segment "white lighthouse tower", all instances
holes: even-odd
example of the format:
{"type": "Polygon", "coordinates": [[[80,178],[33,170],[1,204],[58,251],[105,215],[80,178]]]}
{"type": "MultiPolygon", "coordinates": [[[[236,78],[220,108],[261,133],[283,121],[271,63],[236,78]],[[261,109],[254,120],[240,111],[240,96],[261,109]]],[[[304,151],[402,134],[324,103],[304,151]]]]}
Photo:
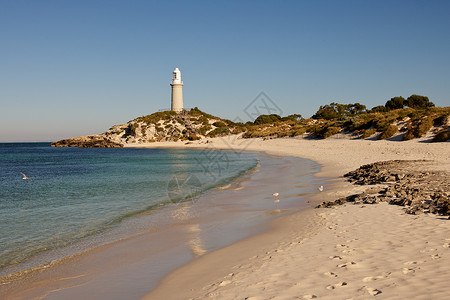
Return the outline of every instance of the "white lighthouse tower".
{"type": "Polygon", "coordinates": [[[182,91],[183,83],[181,80],[181,74],[180,69],[176,68],[173,72],[173,76],[171,84],[170,84],[172,88],[171,101],[171,109],[172,111],[181,112],[183,109],[183,96],[182,91]]]}

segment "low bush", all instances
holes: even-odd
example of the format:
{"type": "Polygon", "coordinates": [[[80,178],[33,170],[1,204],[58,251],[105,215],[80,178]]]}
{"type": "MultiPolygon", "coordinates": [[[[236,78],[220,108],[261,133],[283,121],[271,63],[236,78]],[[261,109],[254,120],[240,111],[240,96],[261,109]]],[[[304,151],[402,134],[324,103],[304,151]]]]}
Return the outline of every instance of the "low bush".
{"type": "Polygon", "coordinates": [[[230,130],[228,128],[224,127],[218,127],[216,128],[210,132],[209,132],[207,136],[213,138],[219,136],[224,136],[230,134],[230,130]]]}
{"type": "Polygon", "coordinates": [[[372,128],[373,129],[368,129],[364,130],[364,132],[362,134],[361,138],[364,139],[368,138],[375,134],[376,133],[376,129],[372,128]]]}
{"type": "Polygon", "coordinates": [[[449,140],[450,138],[450,131],[449,129],[446,129],[439,131],[436,135],[432,140],[431,142],[445,142],[449,140]]]}
{"type": "Polygon", "coordinates": [[[227,125],[223,122],[219,121],[215,122],[212,124],[217,127],[224,127],[227,125]]]}
{"type": "Polygon", "coordinates": [[[325,139],[330,137],[340,132],[343,129],[340,127],[330,126],[322,129],[315,133],[316,137],[325,139]]]}
{"type": "Polygon", "coordinates": [[[394,125],[389,125],[387,129],[381,133],[378,137],[378,140],[381,140],[389,138],[395,135],[398,131],[398,127],[394,125]]]}
{"type": "Polygon", "coordinates": [[[427,116],[419,121],[416,121],[416,124],[406,132],[403,136],[403,140],[410,140],[415,138],[419,138],[426,134],[432,127],[433,125],[433,119],[431,116],[427,116]]]}
{"type": "Polygon", "coordinates": [[[198,136],[194,133],[190,133],[192,134],[189,134],[187,138],[188,138],[189,141],[199,140],[202,138],[198,136]]]}

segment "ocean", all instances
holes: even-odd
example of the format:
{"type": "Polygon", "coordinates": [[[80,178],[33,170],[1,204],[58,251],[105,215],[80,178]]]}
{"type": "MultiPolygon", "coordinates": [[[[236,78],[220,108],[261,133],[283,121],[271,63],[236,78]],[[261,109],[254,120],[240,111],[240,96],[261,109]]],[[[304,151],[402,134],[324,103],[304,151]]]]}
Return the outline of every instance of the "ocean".
{"type": "Polygon", "coordinates": [[[218,151],[187,149],[151,149],[129,148],[96,149],[88,148],[53,148],[47,143],[2,143],[0,149],[0,270],[23,263],[42,253],[76,243],[90,237],[101,234],[125,220],[138,216],[165,206],[196,200],[198,196],[211,189],[226,185],[258,165],[258,155],[250,153],[236,153],[229,151],[218,151]],[[23,179],[22,173],[30,179],[23,179]]]}

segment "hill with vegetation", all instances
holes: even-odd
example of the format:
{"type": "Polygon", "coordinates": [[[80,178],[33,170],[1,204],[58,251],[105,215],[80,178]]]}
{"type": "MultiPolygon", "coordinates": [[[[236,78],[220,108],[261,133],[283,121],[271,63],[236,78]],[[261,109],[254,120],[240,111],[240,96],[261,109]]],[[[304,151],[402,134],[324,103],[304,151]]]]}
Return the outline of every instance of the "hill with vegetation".
{"type": "Polygon", "coordinates": [[[179,113],[172,111],[163,111],[140,117],[123,124],[114,126],[102,134],[68,139],[52,143],[53,146],[102,147],[121,147],[127,144],[138,144],[160,142],[192,141],[236,134],[242,134],[242,138],[272,138],[295,137],[325,139],[338,134],[345,135],[351,138],[408,140],[428,136],[432,142],[440,142],[450,140],[450,107],[436,107],[426,96],[413,95],[408,98],[395,97],[386,102],[384,106],[377,106],[369,110],[361,103],[347,104],[332,103],[321,107],[311,118],[304,119],[300,114],[294,114],[284,117],[275,114],[267,115],[261,115],[253,122],[239,123],[213,116],[196,108],[179,113]]]}

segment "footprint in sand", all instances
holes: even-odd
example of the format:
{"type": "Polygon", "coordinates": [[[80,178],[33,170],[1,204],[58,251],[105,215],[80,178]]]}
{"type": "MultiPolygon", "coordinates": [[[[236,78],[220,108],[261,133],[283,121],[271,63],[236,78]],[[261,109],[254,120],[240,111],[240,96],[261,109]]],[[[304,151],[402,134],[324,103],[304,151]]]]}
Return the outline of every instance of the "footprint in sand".
{"type": "Polygon", "coordinates": [[[414,265],[419,264],[425,262],[423,261],[407,261],[409,262],[405,262],[404,265],[414,265]]]}
{"type": "Polygon", "coordinates": [[[431,258],[435,260],[435,259],[439,259],[440,258],[439,254],[435,254],[431,255],[431,258]]]}
{"type": "Polygon", "coordinates": [[[381,291],[375,288],[366,287],[366,290],[370,295],[375,296],[382,293],[381,291]]]}
{"type": "Polygon", "coordinates": [[[229,285],[231,282],[231,280],[226,280],[222,281],[219,285],[221,287],[229,285]]]}
{"type": "Polygon", "coordinates": [[[345,282],[340,282],[332,285],[328,285],[326,288],[326,289],[331,290],[332,290],[338,287],[342,287],[347,285],[347,283],[345,282]]]}
{"type": "Polygon", "coordinates": [[[383,273],[383,274],[378,276],[374,276],[366,277],[361,280],[364,282],[369,282],[381,279],[388,278],[388,276],[392,273],[388,272],[387,273],[383,273]]]}
{"type": "Polygon", "coordinates": [[[338,275],[332,272],[325,272],[324,275],[331,277],[337,277],[338,275]]]}
{"type": "Polygon", "coordinates": [[[450,243],[445,243],[442,247],[446,248],[450,248],[450,243]]]}
{"type": "Polygon", "coordinates": [[[342,260],[342,257],[338,256],[329,256],[330,259],[335,260],[342,260]]]}
{"type": "Polygon", "coordinates": [[[336,248],[349,248],[349,246],[342,244],[338,244],[337,243],[336,248]]]}
{"type": "Polygon", "coordinates": [[[354,262],[349,262],[341,264],[340,264],[335,267],[344,268],[349,267],[349,266],[357,264],[354,262]]]}
{"type": "Polygon", "coordinates": [[[317,296],[313,294],[308,294],[310,295],[305,295],[301,298],[306,299],[313,299],[317,298],[317,296]]]}
{"type": "Polygon", "coordinates": [[[415,273],[415,270],[410,268],[403,268],[402,271],[402,273],[406,275],[409,274],[415,273]]]}

